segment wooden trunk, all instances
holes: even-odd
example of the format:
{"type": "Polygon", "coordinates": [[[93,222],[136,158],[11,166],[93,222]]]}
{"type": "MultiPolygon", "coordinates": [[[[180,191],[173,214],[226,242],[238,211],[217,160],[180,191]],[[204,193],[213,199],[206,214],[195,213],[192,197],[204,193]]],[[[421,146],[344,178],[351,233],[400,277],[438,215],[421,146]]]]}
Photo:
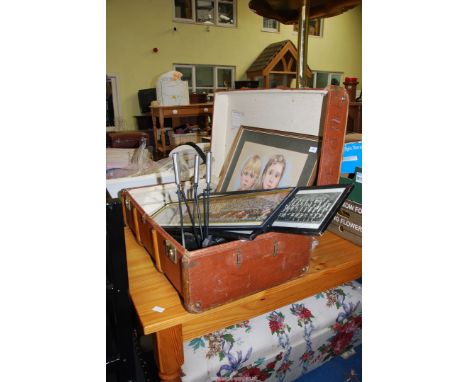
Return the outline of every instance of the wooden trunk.
{"type": "MultiPolygon", "coordinates": [[[[191,312],[197,313],[285,282],[302,275],[307,271],[313,238],[306,235],[270,232],[258,235],[254,240],[236,240],[206,248],[188,251],[167,232],[150,218],[151,213],[138,204],[132,194],[132,189],[122,191],[122,195],[126,222],[135,235],[139,244],[144,246],[153,258],[156,268],[164,273],[180,294],[186,309],[191,312]]],[[[219,159],[224,159],[234,137],[235,132],[231,125],[232,120],[239,117],[229,113],[242,113],[246,125],[300,132],[322,137],[322,143],[316,185],[338,184],[339,179],[348,108],[348,97],[344,88],[331,87],[324,91],[312,91],[311,95],[320,102],[310,102],[307,90],[288,90],[286,94],[279,91],[252,91],[247,100],[239,100],[230,105],[229,100],[231,94],[238,98],[238,91],[226,92],[227,101],[221,96],[219,107],[215,100],[214,126],[212,144],[213,156],[218,159],[214,164],[213,171],[215,175],[219,174],[223,163],[219,159]],[[274,107],[275,99],[269,109],[255,111],[255,101],[259,102],[261,108],[266,108],[262,94],[275,98],[275,94],[286,99],[292,94],[293,101],[282,110],[274,107]],[[266,122],[262,125],[261,113],[271,113],[266,122]],[[289,108],[292,115],[288,118],[289,108]],[[310,106],[313,110],[304,110],[310,106]],[[310,124],[313,128],[309,132],[310,124]]]]}
{"type": "Polygon", "coordinates": [[[177,242],[161,227],[157,227],[158,246],[161,268],[177,290],[181,294],[185,308],[190,312],[197,313],[276,285],[300,276],[308,270],[309,256],[312,241],[312,237],[292,234],[268,233],[259,236],[254,240],[237,240],[194,251],[188,251],[177,242]]]}

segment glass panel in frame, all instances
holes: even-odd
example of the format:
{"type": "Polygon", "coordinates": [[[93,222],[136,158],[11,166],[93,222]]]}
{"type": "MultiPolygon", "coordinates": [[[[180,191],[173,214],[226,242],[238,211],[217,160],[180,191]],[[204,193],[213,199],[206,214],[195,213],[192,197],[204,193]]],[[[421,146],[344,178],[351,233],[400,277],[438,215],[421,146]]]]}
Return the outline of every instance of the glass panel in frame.
{"type": "Polygon", "coordinates": [[[203,88],[197,87],[195,93],[200,94],[209,94],[213,92],[213,88],[203,88]]]}
{"type": "Polygon", "coordinates": [[[328,85],[329,73],[327,72],[316,72],[316,87],[319,88],[324,88],[328,85]]]}
{"type": "Polygon", "coordinates": [[[182,19],[193,20],[192,1],[193,0],[174,0],[174,14],[176,18],[182,19]]]}
{"type": "Polygon", "coordinates": [[[207,87],[209,88],[213,88],[214,83],[213,68],[212,66],[196,66],[195,70],[196,74],[196,87],[199,88],[207,87]]]}
{"type": "Polygon", "coordinates": [[[324,186],[308,188],[299,188],[296,192],[284,205],[279,213],[276,217],[271,225],[272,229],[277,229],[295,232],[308,232],[312,234],[321,234],[326,228],[332,219],[345,200],[352,188],[352,185],[338,185],[334,186],[324,186]]]}
{"type": "Polygon", "coordinates": [[[331,73],[331,84],[334,85],[338,85],[339,87],[341,80],[341,74],[337,73],[331,73]]]}
{"type": "Polygon", "coordinates": [[[177,66],[177,65],[173,68],[177,71],[181,72],[183,76],[182,77],[181,79],[188,82],[188,85],[191,90],[192,86],[192,74],[193,68],[190,66],[177,66]]]}
{"type": "Polygon", "coordinates": [[[216,68],[217,72],[217,88],[233,88],[232,77],[233,79],[233,70],[229,68],[216,68]]]}
{"type": "MultiPolygon", "coordinates": [[[[323,23],[324,19],[310,19],[309,22],[309,35],[312,36],[322,37],[323,35],[323,23]]],[[[298,24],[294,24],[293,27],[293,31],[297,33],[298,31],[298,24]]]]}
{"type": "Polygon", "coordinates": [[[214,0],[196,0],[196,21],[202,23],[207,22],[214,23],[214,0]]]}
{"type": "Polygon", "coordinates": [[[279,22],[276,20],[264,17],[263,20],[262,30],[264,31],[273,32],[279,32],[279,22]]]}
{"type": "Polygon", "coordinates": [[[233,0],[219,0],[218,3],[218,23],[220,24],[224,24],[233,25],[234,23],[234,7],[233,0]]]}
{"type": "MultiPolygon", "coordinates": [[[[210,228],[244,229],[255,228],[260,228],[265,225],[282,203],[294,189],[292,188],[278,189],[252,192],[232,193],[221,195],[213,195],[210,197],[209,212],[209,224],[210,228]]],[[[161,226],[168,227],[180,227],[180,217],[179,204],[174,202],[166,205],[151,216],[155,222],[161,226]]],[[[183,223],[185,227],[191,226],[191,222],[187,212],[187,207],[184,203],[182,207],[183,223]]],[[[203,199],[199,198],[199,203],[201,218],[202,222],[204,219],[204,214],[203,199]]],[[[189,211],[193,211],[193,200],[188,200],[189,211]]]]}

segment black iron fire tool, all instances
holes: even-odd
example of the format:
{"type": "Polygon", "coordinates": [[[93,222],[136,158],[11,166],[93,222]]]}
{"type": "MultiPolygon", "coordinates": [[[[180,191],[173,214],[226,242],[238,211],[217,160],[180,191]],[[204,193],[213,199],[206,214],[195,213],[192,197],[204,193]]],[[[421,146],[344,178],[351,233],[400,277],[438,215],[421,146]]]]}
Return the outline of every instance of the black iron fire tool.
{"type": "Polygon", "coordinates": [[[193,213],[194,219],[195,221],[197,216],[198,220],[198,223],[200,235],[200,240],[203,242],[204,237],[203,230],[201,223],[201,217],[198,197],[198,193],[199,171],[199,159],[200,159],[199,155],[195,155],[194,173],[193,196],[194,202],[193,209],[193,213]]]}
{"type": "Polygon", "coordinates": [[[184,191],[181,188],[181,195],[184,202],[186,206],[188,215],[192,225],[192,231],[196,241],[196,242],[199,248],[201,246],[200,241],[196,232],[195,222],[194,219],[194,214],[192,217],[192,214],[190,210],[190,205],[189,207],[188,202],[184,191]]]}
{"type": "MultiPolygon", "coordinates": [[[[179,202],[180,204],[180,199],[181,197],[186,207],[187,211],[192,227],[192,231],[193,233],[198,247],[200,247],[200,242],[196,233],[195,228],[195,224],[194,219],[190,210],[185,193],[180,183],[178,165],[177,166],[177,179],[176,179],[178,198],[179,198],[179,202]]],[[[179,154],[175,153],[173,155],[174,167],[176,170],[177,159],[178,155],[179,154]]]]}
{"type": "Polygon", "coordinates": [[[183,222],[183,217],[181,199],[181,188],[179,174],[178,163],[177,159],[178,155],[177,153],[173,153],[172,155],[174,171],[175,182],[177,186],[177,192],[179,209],[180,219],[181,241],[182,246],[185,248],[185,238],[183,222]]]}
{"type": "Polygon", "coordinates": [[[204,191],[204,217],[205,233],[205,237],[202,243],[203,247],[209,247],[212,243],[212,239],[209,233],[209,213],[210,195],[211,187],[210,189],[211,177],[211,152],[208,152],[206,158],[206,187],[204,191]]]}

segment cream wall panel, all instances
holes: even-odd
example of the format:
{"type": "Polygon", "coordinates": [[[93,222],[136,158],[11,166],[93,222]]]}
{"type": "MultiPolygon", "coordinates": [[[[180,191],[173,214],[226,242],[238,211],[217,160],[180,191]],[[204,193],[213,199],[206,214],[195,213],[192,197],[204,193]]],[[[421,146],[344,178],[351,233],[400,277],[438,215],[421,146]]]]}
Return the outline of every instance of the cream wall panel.
{"type": "MultiPolygon", "coordinates": [[[[261,32],[262,18],[248,8],[248,0],[238,0],[237,12],[238,18],[237,28],[219,27],[212,26],[208,32],[205,26],[172,21],[172,9],[170,0],[107,0],[106,44],[106,72],[116,74],[119,79],[122,113],[126,129],[136,129],[136,122],[133,116],[139,114],[137,90],[154,86],[159,75],[171,69],[173,63],[230,65],[236,66],[236,79],[246,79],[245,71],[265,47],[274,42],[290,39],[297,45],[297,33],[293,33],[292,26],[281,25],[279,33],[261,32]],[[153,48],[159,48],[159,53],[153,53],[153,48]]],[[[326,70],[341,71],[350,76],[361,77],[361,7],[324,21],[324,38],[309,37],[308,64],[314,70],[326,70]]]]}

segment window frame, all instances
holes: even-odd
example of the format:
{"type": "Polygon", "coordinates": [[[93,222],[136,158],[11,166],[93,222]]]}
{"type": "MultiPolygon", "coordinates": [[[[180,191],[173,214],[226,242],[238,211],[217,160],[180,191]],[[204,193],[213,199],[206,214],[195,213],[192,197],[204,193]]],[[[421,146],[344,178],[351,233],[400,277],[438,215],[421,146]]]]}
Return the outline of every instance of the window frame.
{"type": "Polygon", "coordinates": [[[121,117],[121,105],[118,75],[110,73],[106,75],[106,84],[109,80],[111,86],[112,96],[112,100],[114,116],[114,124],[109,126],[106,125],[106,130],[112,131],[113,130],[117,130],[121,129],[124,122],[121,117]]]}
{"type": "Polygon", "coordinates": [[[339,75],[340,77],[340,84],[344,73],[342,72],[330,71],[326,71],[317,70],[313,71],[312,70],[313,78],[313,88],[317,88],[317,74],[319,73],[324,74],[322,73],[327,73],[328,75],[327,82],[327,86],[330,85],[331,85],[332,76],[335,75],[339,75]]]}
{"type": "MultiPolygon", "coordinates": [[[[324,23],[325,19],[323,18],[322,18],[313,19],[319,23],[319,30],[318,34],[312,34],[310,31],[310,26],[311,28],[310,21],[309,22],[309,30],[308,35],[309,37],[318,38],[323,38],[324,28],[324,23]]],[[[293,34],[298,34],[298,24],[296,23],[294,24],[293,25],[293,34]]]]}
{"type": "Polygon", "coordinates": [[[187,23],[199,25],[212,26],[235,28],[237,27],[237,0],[232,0],[233,12],[233,17],[234,21],[232,24],[228,23],[221,23],[218,21],[219,15],[219,4],[231,2],[224,0],[212,0],[214,3],[214,22],[207,21],[201,22],[196,21],[196,0],[191,0],[192,12],[192,18],[180,18],[176,16],[175,0],[172,0],[173,21],[176,22],[187,23]]]}
{"type": "Polygon", "coordinates": [[[275,33],[279,33],[280,31],[280,25],[279,21],[265,17],[263,17],[262,20],[262,26],[261,31],[266,32],[275,33]],[[270,20],[276,22],[276,29],[274,28],[265,27],[265,20],[270,20]]]}
{"type": "MultiPolygon", "coordinates": [[[[206,90],[206,94],[213,94],[217,89],[226,90],[235,88],[236,70],[235,66],[222,65],[200,64],[179,64],[173,63],[173,70],[177,71],[177,68],[183,67],[184,68],[191,68],[192,83],[191,87],[189,84],[189,93],[195,93],[199,90],[206,90]],[[214,72],[213,75],[213,87],[197,86],[196,77],[196,67],[203,67],[211,67],[214,72]],[[218,87],[218,69],[227,69],[231,70],[231,79],[232,87],[218,87]]],[[[181,80],[184,80],[183,76],[181,80]]]]}

